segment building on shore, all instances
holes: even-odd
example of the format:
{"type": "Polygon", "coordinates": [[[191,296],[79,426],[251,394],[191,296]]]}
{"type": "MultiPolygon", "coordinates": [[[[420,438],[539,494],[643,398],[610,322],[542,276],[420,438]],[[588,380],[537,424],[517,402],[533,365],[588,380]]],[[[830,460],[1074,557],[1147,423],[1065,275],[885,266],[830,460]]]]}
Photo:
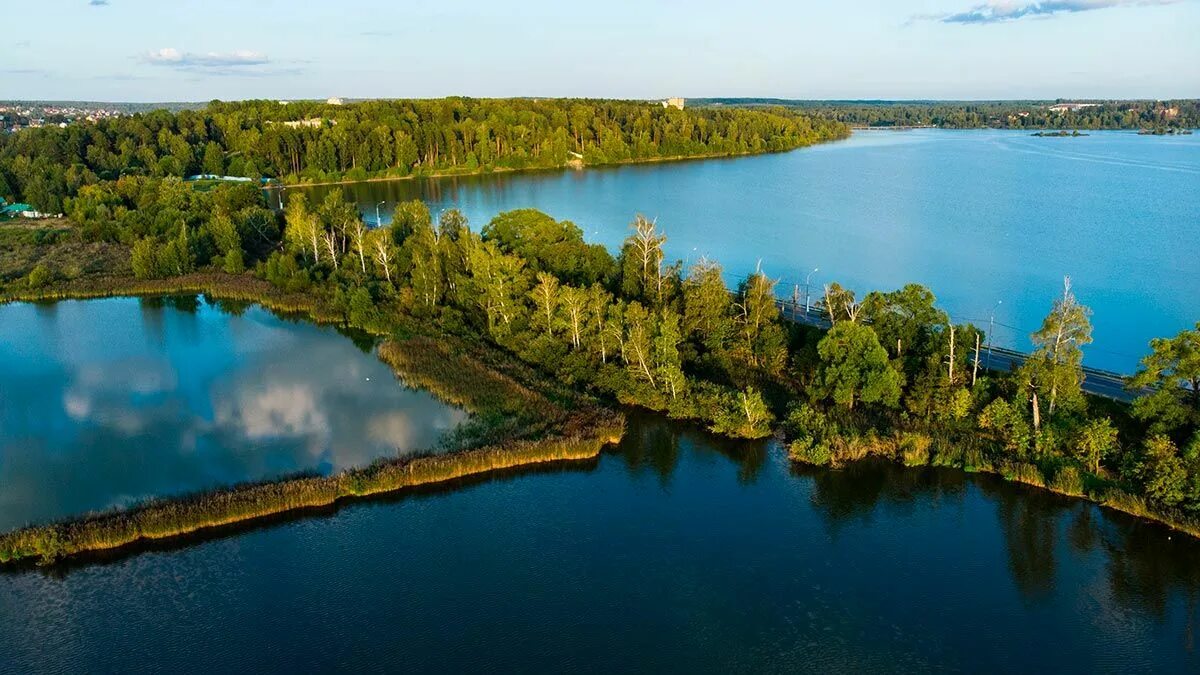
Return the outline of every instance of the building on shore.
{"type": "Polygon", "coordinates": [[[660,101],[661,105],[665,108],[672,107],[683,110],[685,106],[685,98],[673,97],[660,101]]]}
{"type": "Polygon", "coordinates": [[[1053,112],[1071,112],[1093,107],[1098,107],[1102,104],[1096,103],[1080,103],[1068,102],[1066,103],[1060,103],[1049,106],[1048,109],[1053,112]]]}

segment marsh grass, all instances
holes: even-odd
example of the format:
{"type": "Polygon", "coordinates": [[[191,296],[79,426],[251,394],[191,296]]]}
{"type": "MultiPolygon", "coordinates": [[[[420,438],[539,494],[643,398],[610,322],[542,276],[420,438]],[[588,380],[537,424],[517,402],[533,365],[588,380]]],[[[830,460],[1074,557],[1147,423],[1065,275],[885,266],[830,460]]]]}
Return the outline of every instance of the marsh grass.
{"type": "Polygon", "coordinates": [[[623,432],[623,419],[612,413],[593,411],[576,420],[572,433],[534,441],[518,441],[455,453],[380,461],[364,468],[349,470],[329,477],[307,476],[239,486],[180,498],[157,500],[133,508],[98,514],[79,519],[21,529],[0,536],[0,563],[33,559],[44,563],[88,551],[110,550],[144,540],[158,540],[301,509],[327,507],[337,502],[537,463],[588,460],[597,457],[604,445],[619,439],[623,432]]]}

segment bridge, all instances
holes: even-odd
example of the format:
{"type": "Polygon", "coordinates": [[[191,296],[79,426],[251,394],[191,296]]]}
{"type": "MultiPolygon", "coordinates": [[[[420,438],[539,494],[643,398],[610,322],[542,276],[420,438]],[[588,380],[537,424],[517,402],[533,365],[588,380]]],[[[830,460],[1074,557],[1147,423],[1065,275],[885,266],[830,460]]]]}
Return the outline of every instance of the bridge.
{"type": "MultiPolygon", "coordinates": [[[[1086,393],[1127,403],[1145,392],[1126,390],[1125,375],[1115,372],[1083,366],[1084,378],[1082,388],[1086,393]]],[[[777,299],[776,303],[782,319],[790,322],[828,330],[832,325],[822,304],[818,302],[809,307],[797,302],[777,299]]],[[[979,368],[1001,372],[1010,372],[1018,368],[1029,358],[1028,354],[1010,349],[992,346],[979,349],[979,368]]]]}

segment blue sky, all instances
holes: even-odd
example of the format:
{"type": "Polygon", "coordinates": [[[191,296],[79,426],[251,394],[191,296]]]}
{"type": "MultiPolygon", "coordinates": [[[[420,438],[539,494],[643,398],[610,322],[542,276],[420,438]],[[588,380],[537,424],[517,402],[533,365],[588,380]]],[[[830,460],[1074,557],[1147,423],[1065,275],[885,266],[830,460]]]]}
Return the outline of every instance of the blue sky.
{"type": "Polygon", "coordinates": [[[458,0],[352,0],[299,3],[274,0],[34,0],[2,11],[9,28],[0,47],[0,98],[150,101],[260,98],[490,96],[587,96],[633,98],[680,96],[773,96],[793,98],[915,98],[1200,97],[1200,0],[914,0],[767,1],[645,0],[487,2],[458,0]]]}

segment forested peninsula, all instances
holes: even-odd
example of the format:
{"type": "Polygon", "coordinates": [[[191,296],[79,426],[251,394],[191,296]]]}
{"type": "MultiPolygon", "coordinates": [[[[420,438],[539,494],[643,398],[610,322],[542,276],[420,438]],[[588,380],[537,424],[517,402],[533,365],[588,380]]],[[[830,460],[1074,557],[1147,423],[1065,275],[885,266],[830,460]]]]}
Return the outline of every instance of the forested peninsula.
{"type": "Polygon", "coordinates": [[[1180,130],[1200,127],[1200,99],[1157,100],[1015,101],[835,101],[772,99],[724,99],[697,99],[696,104],[778,108],[782,107],[857,127],[878,128],[933,127],[953,129],[979,129],[986,128],[1044,130],[1065,129],[1101,130],[1180,130]]]}
{"type": "Polygon", "coordinates": [[[380,100],[343,105],[311,101],[283,102],[272,101],[212,102],[202,110],[156,111],[62,127],[44,127],[0,136],[0,197],[23,200],[44,213],[60,213],[84,187],[129,176],[153,178],[202,176],[226,176],[294,182],[317,182],[560,168],[784,151],[849,135],[846,125],[785,109],[689,108],[682,110],[652,102],[574,99],[450,99],[380,100]]]}
{"type": "Polygon", "coordinates": [[[666,258],[663,226],[631,213],[630,235],[616,252],[586,241],[578,225],[529,209],[505,212],[475,228],[454,208],[435,218],[421,201],[399,203],[388,226],[371,229],[337,190],[313,204],[302,190],[290,191],[282,214],[271,210],[255,184],[223,183],[201,188],[172,176],[126,175],[82,186],[64,199],[68,218],[0,223],[0,301],[189,292],[250,301],[369,331],[390,340],[380,355],[443,397],[469,396],[476,381],[504,382],[471,406],[484,418],[466,452],[407,468],[392,462],[326,479],[294,478],[0,534],[0,560],[44,559],[211,527],[411,485],[410,474],[452,478],[458,470],[592,456],[620,430],[620,422],[595,401],[635,406],[701,425],[716,434],[744,438],[780,437],[796,462],[835,466],[874,455],[916,466],[937,465],[985,472],[1099,502],[1200,536],[1200,327],[1154,341],[1130,387],[1141,394],[1132,406],[1083,394],[1082,351],[1091,340],[1090,312],[1066,284],[1032,339],[1037,350],[1012,373],[980,370],[977,353],[988,337],[974,325],[953,323],[929,289],[916,285],[861,296],[833,282],[816,305],[833,326],[829,331],[782,320],[774,279],[759,269],[728,289],[719,263],[703,258],[688,266],[666,258]]]}

